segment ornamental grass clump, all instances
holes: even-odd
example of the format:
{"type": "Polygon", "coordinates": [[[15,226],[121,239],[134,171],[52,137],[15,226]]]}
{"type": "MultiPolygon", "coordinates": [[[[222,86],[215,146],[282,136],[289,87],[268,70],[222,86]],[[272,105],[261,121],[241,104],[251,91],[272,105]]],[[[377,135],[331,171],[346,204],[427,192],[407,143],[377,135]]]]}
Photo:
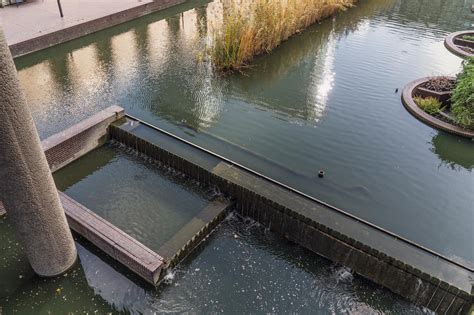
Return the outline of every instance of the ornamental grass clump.
{"type": "Polygon", "coordinates": [[[211,43],[209,49],[210,58],[214,66],[220,70],[239,70],[248,66],[250,61],[256,56],[264,53],[268,53],[291,36],[319,21],[353,5],[358,0],[254,0],[250,2],[234,3],[224,13],[222,25],[213,28],[211,32],[211,43]]]}
{"type": "Polygon", "coordinates": [[[414,97],[414,101],[418,106],[420,108],[427,113],[431,115],[434,115],[438,113],[442,110],[443,110],[442,105],[442,103],[437,99],[433,97],[425,97],[427,98],[419,97],[414,97]]]}
{"type": "Polygon", "coordinates": [[[463,62],[463,71],[458,75],[456,84],[451,97],[451,109],[455,122],[463,128],[474,130],[474,57],[470,57],[463,62]]]}

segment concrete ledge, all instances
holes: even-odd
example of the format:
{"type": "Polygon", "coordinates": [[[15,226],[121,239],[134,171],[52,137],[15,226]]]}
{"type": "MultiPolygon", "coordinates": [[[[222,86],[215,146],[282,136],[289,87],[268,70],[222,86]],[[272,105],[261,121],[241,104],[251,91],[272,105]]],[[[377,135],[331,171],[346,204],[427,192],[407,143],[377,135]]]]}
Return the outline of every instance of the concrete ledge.
{"type": "Polygon", "coordinates": [[[159,248],[158,253],[165,258],[168,268],[172,268],[188,255],[204,238],[208,236],[217,225],[223,220],[230,209],[233,205],[233,203],[223,200],[214,200],[204,209],[182,228],[169,240],[159,248]]]}
{"type": "Polygon", "coordinates": [[[92,243],[107,254],[119,262],[124,265],[148,282],[154,285],[159,281],[162,269],[165,265],[163,258],[159,255],[124,232],[63,193],[59,192],[60,198],[63,205],[70,228],[92,243]]]}
{"type": "Polygon", "coordinates": [[[406,109],[414,116],[418,119],[432,127],[457,135],[473,139],[474,137],[474,131],[467,130],[443,121],[425,112],[417,106],[413,98],[415,94],[418,87],[424,83],[436,77],[426,77],[411,82],[403,89],[402,96],[402,102],[406,109]]]}
{"type": "Polygon", "coordinates": [[[474,31],[459,31],[450,34],[446,37],[444,42],[445,46],[449,51],[458,56],[464,58],[470,57],[474,56],[474,54],[466,51],[460,48],[456,43],[456,38],[457,38],[464,35],[470,35],[474,36],[474,31]]]}
{"type": "Polygon", "coordinates": [[[42,141],[43,148],[50,167],[52,172],[56,171],[106,142],[108,139],[108,129],[110,124],[124,116],[124,109],[118,106],[111,106],[71,127],[48,138],[42,141]]]}
{"type": "MultiPolygon", "coordinates": [[[[214,200],[161,247],[158,253],[150,249],[89,209],[63,193],[59,193],[70,228],[96,246],[101,250],[151,284],[156,285],[161,279],[164,269],[172,268],[193,250],[222,220],[233,204],[225,199],[214,200]]],[[[76,124],[62,132],[56,134],[42,141],[43,147],[52,171],[53,172],[63,167],[105,143],[110,138],[109,133],[110,125],[124,117],[124,110],[118,106],[112,106],[76,124]]],[[[7,214],[0,201],[0,215],[7,214]]],[[[131,124],[128,130],[133,130],[137,125],[131,124]]]]}
{"type": "Polygon", "coordinates": [[[158,129],[143,122],[136,127],[138,120],[129,117],[122,125],[111,125],[111,137],[209,186],[215,186],[235,201],[237,211],[258,221],[277,233],[333,261],[349,267],[357,273],[383,286],[417,304],[425,306],[437,312],[451,314],[466,313],[472,304],[471,285],[472,270],[431,251],[384,230],[373,226],[322,203],[314,201],[266,178],[243,168],[237,164],[158,129]]]}
{"type": "Polygon", "coordinates": [[[69,41],[95,32],[138,18],[145,15],[171,7],[185,2],[187,0],[155,0],[152,2],[146,3],[135,7],[108,15],[99,18],[75,25],[37,37],[26,40],[22,42],[12,44],[9,47],[13,57],[14,58],[38,51],[43,49],[69,41]]]}

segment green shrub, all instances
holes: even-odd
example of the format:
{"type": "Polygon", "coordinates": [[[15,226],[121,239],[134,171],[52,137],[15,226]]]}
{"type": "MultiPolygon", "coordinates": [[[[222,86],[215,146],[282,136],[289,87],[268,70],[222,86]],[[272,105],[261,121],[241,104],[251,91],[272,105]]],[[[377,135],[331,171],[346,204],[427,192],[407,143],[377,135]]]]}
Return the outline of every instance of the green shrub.
{"type": "Polygon", "coordinates": [[[474,36],[472,35],[465,35],[462,37],[465,41],[466,40],[474,41],[474,36]]]}
{"type": "Polygon", "coordinates": [[[437,99],[433,97],[427,97],[425,98],[417,96],[418,97],[414,97],[414,100],[417,105],[424,111],[429,114],[432,115],[439,113],[443,108],[442,107],[442,103],[437,99]]]}
{"type": "Polygon", "coordinates": [[[463,62],[463,71],[458,75],[456,84],[451,97],[452,109],[452,113],[457,124],[464,128],[470,129],[474,129],[474,57],[470,57],[463,62]]]}

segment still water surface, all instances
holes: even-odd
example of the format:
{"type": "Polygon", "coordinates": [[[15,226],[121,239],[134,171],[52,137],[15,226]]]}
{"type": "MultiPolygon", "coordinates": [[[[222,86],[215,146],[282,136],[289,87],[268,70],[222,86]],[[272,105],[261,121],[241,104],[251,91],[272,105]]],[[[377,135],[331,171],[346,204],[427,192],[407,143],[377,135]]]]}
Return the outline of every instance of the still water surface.
{"type": "Polygon", "coordinates": [[[223,14],[221,2],[195,2],[135,21],[16,60],[16,65],[40,134],[44,138],[112,104],[120,104],[129,113],[232,159],[284,183],[466,264],[474,265],[474,251],[472,247],[474,214],[474,142],[434,130],[412,117],[403,107],[396,89],[419,77],[438,74],[455,75],[460,69],[461,59],[450,54],[443,46],[443,38],[449,32],[469,28],[474,21],[468,0],[361,0],[357,7],[311,28],[287,41],[270,55],[259,58],[245,74],[237,73],[223,77],[215,75],[207,63],[196,63],[196,56],[209,29],[223,14]],[[323,180],[317,178],[318,169],[324,169],[327,175],[323,180]]]}
{"type": "Polygon", "coordinates": [[[209,204],[206,191],[194,183],[181,176],[175,176],[171,170],[158,167],[137,156],[134,152],[121,148],[116,145],[104,145],[63,168],[54,174],[54,179],[58,188],[69,196],[73,198],[153,250],[157,250],[168,240],[209,204]]]}

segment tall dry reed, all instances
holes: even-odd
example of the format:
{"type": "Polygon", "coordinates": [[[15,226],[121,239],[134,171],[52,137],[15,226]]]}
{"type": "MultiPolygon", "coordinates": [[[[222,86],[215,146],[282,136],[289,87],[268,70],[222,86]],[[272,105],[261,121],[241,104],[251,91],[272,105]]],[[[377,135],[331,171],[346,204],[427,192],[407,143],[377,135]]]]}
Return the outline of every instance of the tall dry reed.
{"type": "Polygon", "coordinates": [[[220,70],[239,70],[247,66],[254,57],[264,53],[268,53],[288,38],[315,23],[353,5],[358,0],[255,0],[247,2],[245,0],[241,3],[232,2],[231,6],[225,10],[222,25],[214,26],[211,31],[211,38],[209,52],[211,60],[216,68],[220,70]]]}

